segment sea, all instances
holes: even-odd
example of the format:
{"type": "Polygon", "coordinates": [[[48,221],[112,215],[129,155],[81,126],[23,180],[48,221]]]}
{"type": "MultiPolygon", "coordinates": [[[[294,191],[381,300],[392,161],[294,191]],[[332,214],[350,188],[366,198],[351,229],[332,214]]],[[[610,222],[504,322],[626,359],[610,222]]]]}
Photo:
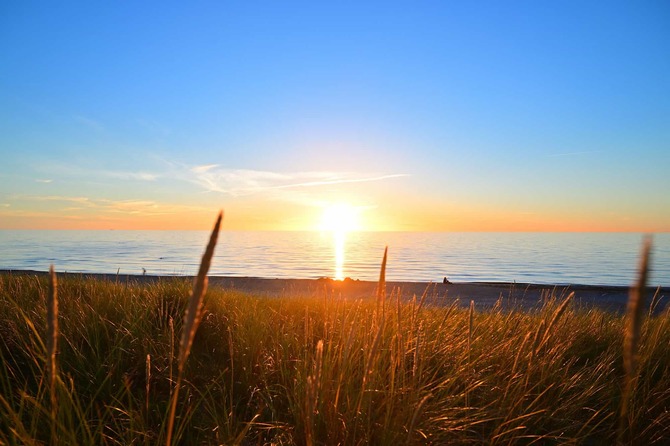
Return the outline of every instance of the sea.
{"type": "MultiPolygon", "coordinates": [[[[506,282],[566,285],[570,284],[627,286],[634,282],[644,235],[635,233],[526,233],[456,232],[265,232],[221,231],[210,275],[274,278],[320,278],[377,280],[385,247],[388,247],[387,280],[440,282],[446,277],[452,282],[506,282]]],[[[166,275],[195,275],[209,235],[208,231],[158,231],[0,230],[0,269],[46,271],[52,263],[59,272],[166,275]]],[[[670,286],[670,233],[653,234],[651,285],[670,286]]]]}

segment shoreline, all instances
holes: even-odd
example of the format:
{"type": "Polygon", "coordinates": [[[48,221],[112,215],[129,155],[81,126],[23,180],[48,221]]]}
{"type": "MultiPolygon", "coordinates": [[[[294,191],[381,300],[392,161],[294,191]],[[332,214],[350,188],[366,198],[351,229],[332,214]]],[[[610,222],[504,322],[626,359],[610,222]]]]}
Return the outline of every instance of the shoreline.
{"type": "MultiPolygon", "coordinates": [[[[575,303],[579,306],[589,308],[593,307],[619,313],[625,312],[630,287],[624,286],[581,285],[558,285],[519,283],[475,282],[440,283],[401,281],[386,281],[387,295],[400,293],[401,300],[411,300],[415,295],[418,300],[426,293],[426,303],[440,306],[449,305],[458,299],[461,305],[467,306],[472,299],[478,308],[484,309],[491,308],[500,300],[503,308],[531,310],[541,306],[543,296],[553,291],[557,297],[565,297],[571,292],[575,292],[575,303]]],[[[262,297],[273,297],[340,296],[347,299],[358,299],[371,298],[375,295],[377,282],[347,279],[340,281],[325,278],[315,279],[297,279],[221,276],[209,276],[209,285],[216,288],[232,290],[262,297]]],[[[193,276],[161,275],[144,275],[58,272],[58,276],[73,277],[81,277],[102,280],[144,284],[176,279],[193,280],[193,276]]],[[[648,287],[646,306],[651,302],[652,297],[658,289],[659,302],[655,312],[661,312],[666,306],[667,297],[670,296],[670,287],[648,287]]],[[[0,269],[1,275],[22,275],[47,276],[47,271],[0,269]]]]}

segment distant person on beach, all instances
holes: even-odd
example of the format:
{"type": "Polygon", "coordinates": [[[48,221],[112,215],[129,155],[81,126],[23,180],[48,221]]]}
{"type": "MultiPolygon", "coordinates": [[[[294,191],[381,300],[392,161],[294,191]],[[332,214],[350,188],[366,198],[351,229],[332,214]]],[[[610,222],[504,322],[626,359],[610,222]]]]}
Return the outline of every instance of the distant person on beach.
{"type": "Polygon", "coordinates": [[[443,283],[444,284],[451,284],[451,283],[446,276],[445,278],[444,276],[443,283]]]}

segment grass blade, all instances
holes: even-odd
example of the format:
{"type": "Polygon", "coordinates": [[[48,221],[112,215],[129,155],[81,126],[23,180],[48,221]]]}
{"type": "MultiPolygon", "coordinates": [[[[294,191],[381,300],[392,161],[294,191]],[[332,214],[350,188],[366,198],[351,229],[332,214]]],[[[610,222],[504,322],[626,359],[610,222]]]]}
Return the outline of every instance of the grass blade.
{"type": "Polygon", "coordinates": [[[382,264],[381,266],[379,280],[377,288],[377,311],[379,314],[380,308],[383,308],[386,295],[386,279],[385,281],[387,259],[388,249],[388,245],[385,249],[382,264]]]}
{"type": "Polygon", "coordinates": [[[190,353],[194,337],[200,322],[203,303],[203,297],[206,292],[208,283],[207,274],[210,267],[214,252],[223,215],[221,211],[219,214],[206,249],[201,262],[198,273],[194,280],[194,283],[189,302],[184,318],[184,324],[180,341],[178,359],[178,367],[179,371],[183,370],[184,364],[190,353]]]}
{"type": "Polygon", "coordinates": [[[625,434],[630,431],[631,425],[629,418],[629,407],[635,385],[637,373],[637,353],[643,316],[643,312],[649,268],[649,262],[651,247],[651,239],[648,235],[644,241],[640,262],[637,282],[630,290],[625,324],[623,357],[624,361],[625,379],[620,418],[619,431],[619,443],[623,442],[625,434]]]}
{"type": "Polygon", "coordinates": [[[47,315],[46,319],[47,325],[47,374],[49,386],[51,418],[51,428],[52,442],[57,439],[56,430],[57,399],[56,392],[57,364],[56,358],[57,354],[59,330],[58,323],[58,307],[57,280],[55,271],[52,264],[49,270],[49,292],[47,298],[47,315]]]}
{"type": "Polygon", "coordinates": [[[170,412],[168,417],[166,445],[170,446],[172,443],[172,434],[174,427],[174,421],[178,396],[184,369],[185,363],[190,353],[194,338],[201,319],[204,295],[206,291],[208,282],[207,275],[214,253],[220,227],[224,212],[220,212],[217,219],[208,244],[202,258],[198,273],[194,280],[193,288],[185,314],[178,357],[178,373],[176,382],[170,405],[170,412]]]}

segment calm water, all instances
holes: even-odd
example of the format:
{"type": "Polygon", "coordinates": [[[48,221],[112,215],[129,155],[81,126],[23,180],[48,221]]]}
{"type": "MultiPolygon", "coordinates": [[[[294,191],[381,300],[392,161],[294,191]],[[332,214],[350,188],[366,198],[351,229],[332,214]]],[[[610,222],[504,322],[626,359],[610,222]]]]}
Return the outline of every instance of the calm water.
{"type": "MultiPolygon", "coordinates": [[[[376,280],[385,244],[389,246],[388,280],[439,281],[446,275],[450,280],[464,282],[485,281],[524,282],[558,284],[584,284],[629,285],[634,277],[642,238],[640,234],[594,233],[352,233],[344,236],[315,232],[222,232],[211,275],[248,276],[287,278],[348,277],[364,280],[376,280]]],[[[53,263],[58,271],[141,274],[144,268],[148,274],[193,275],[209,235],[205,231],[0,231],[0,269],[22,269],[45,270],[53,263]]],[[[654,235],[652,284],[670,286],[670,233],[654,235]]]]}

